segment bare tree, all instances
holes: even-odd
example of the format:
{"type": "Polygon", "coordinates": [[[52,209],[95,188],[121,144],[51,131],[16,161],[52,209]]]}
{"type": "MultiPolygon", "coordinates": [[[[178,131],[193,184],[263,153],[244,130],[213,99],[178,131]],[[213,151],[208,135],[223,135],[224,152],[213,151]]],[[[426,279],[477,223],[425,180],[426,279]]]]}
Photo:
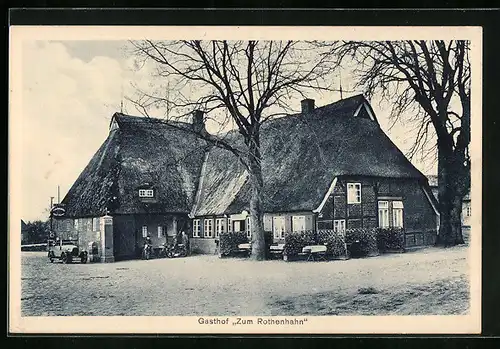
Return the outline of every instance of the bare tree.
{"type": "Polygon", "coordinates": [[[470,189],[470,158],[469,154],[470,132],[470,63],[469,58],[470,42],[457,40],[449,41],[419,41],[346,42],[334,43],[330,48],[330,52],[337,54],[340,62],[348,60],[355,63],[354,73],[359,78],[358,85],[365,87],[368,94],[379,93],[384,99],[393,103],[391,117],[397,119],[409,114],[411,119],[418,123],[416,142],[410,151],[412,156],[434,139],[437,150],[440,222],[438,241],[438,245],[449,246],[463,243],[461,228],[462,199],[470,189]]]}
{"type": "Polygon", "coordinates": [[[233,153],[243,165],[248,173],[251,186],[250,212],[252,231],[252,258],[258,260],[265,259],[262,198],[264,185],[261,164],[261,127],[267,121],[290,110],[291,101],[298,96],[305,97],[304,92],[309,89],[320,90],[329,90],[332,80],[328,80],[329,74],[333,69],[328,53],[320,54],[311,43],[287,41],[154,41],[146,40],[132,43],[134,55],[140,63],[154,62],[156,66],[156,77],[166,82],[152,87],[153,92],[137,88],[138,96],[131,101],[145,116],[152,107],[167,107],[169,114],[163,119],[174,127],[183,128],[173,121],[185,118],[193,110],[204,110],[205,118],[220,125],[220,131],[208,133],[205,129],[185,129],[210,143],[233,153]],[[227,137],[227,130],[233,122],[239,136],[238,142],[232,141],[233,137],[227,137]],[[164,92],[167,83],[169,84],[168,93],[164,92]]]}

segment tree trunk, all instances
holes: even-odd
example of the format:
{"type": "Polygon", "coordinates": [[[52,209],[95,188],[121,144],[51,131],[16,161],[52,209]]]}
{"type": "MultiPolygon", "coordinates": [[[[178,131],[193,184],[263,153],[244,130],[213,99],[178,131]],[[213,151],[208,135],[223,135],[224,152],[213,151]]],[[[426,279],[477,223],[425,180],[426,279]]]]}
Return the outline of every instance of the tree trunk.
{"type": "Polygon", "coordinates": [[[462,196],[457,186],[457,181],[460,171],[455,168],[453,156],[445,149],[439,149],[438,158],[438,196],[440,216],[440,222],[439,233],[437,237],[436,245],[447,247],[463,243],[461,224],[462,196]]]}
{"type": "Polygon", "coordinates": [[[263,220],[262,198],[263,188],[263,181],[261,163],[261,157],[258,139],[250,143],[249,148],[249,159],[251,192],[250,205],[250,219],[252,231],[252,246],[251,259],[256,260],[266,260],[266,250],[264,233],[263,220]]]}
{"type": "Polygon", "coordinates": [[[462,232],[462,197],[459,195],[455,195],[452,203],[451,218],[451,222],[453,234],[453,239],[452,243],[455,245],[464,244],[462,232]]]}

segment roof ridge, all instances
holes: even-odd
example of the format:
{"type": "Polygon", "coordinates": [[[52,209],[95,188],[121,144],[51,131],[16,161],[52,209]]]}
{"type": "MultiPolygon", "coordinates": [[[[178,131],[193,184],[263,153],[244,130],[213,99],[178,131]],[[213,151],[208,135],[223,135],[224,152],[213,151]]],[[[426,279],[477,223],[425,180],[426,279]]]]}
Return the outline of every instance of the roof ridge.
{"type": "Polygon", "coordinates": [[[145,116],[141,116],[125,114],[120,112],[116,112],[115,114],[114,112],[113,118],[122,119],[122,120],[127,119],[133,119],[134,121],[145,122],[151,122],[166,125],[178,123],[176,124],[184,124],[188,125],[192,124],[186,121],[173,120],[169,120],[156,117],[145,116]]]}

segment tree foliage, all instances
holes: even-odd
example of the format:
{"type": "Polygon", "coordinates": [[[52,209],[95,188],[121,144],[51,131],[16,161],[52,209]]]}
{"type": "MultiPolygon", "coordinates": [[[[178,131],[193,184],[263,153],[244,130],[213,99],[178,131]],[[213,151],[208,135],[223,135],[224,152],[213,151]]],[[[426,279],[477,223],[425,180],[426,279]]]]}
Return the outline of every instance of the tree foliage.
{"type": "Polygon", "coordinates": [[[50,223],[45,221],[35,220],[37,221],[27,222],[25,230],[23,233],[23,243],[27,244],[38,243],[42,243],[47,241],[48,236],[50,229],[50,223]]]}
{"type": "Polygon", "coordinates": [[[264,259],[265,253],[262,204],[262,190],[263,184],[261,164],[260,133],[262,125],[269,120],[290,111],[298,97],[306,97],[305,90],[331,90],[332,81],[329,77],[334,68],[328,52],[323,52],[310,43],[290,41],[207,41],[193,40],[159,41],[144,40],[131,43],[139,67],[151,63],[155,64],[155,76],[157,84],[146,89],[136,88],[137,96],[129,99],[142,114],[148,116],[152,110],[160,108],[166,110],[164,121],[187,132],[193,132],[210,144],[227,150],[236,155],[248,172],[252,190],[250,209],[253,233],[252,256],[256,259],[264,259]],[[210,133],[205,129],[186,128],[175,122],[186,118],[194,110],[204,110],[204,120],[219,125],[219,129],[210,133]],[[232,142],[227,133],[232,123],[240,136],[240,142],[232,142]]]}

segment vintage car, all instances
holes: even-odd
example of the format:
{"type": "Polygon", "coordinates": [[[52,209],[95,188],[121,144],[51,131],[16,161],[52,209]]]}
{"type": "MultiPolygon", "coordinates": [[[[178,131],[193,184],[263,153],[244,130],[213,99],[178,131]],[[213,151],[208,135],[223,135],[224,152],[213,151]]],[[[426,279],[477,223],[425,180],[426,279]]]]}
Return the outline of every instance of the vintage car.
{"type": "Polygon", "coordinates": [[[48,257],[51,263],[56,259],[60,260],[64,263],[71,263],[74,259],[79,259],[81,263],[86,263],[88,259],[88,252],[78,247],[78,240],[56,240],[54,241],[49,241],[48,250],[48,257]]]}

